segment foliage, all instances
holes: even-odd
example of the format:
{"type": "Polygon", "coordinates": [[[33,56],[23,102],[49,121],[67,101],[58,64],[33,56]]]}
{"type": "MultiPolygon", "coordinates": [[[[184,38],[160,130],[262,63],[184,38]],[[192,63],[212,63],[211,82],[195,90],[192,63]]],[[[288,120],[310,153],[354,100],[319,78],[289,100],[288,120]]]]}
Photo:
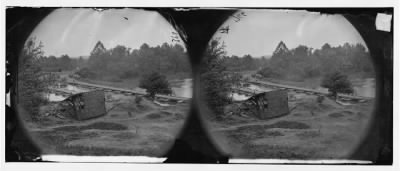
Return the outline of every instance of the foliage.
{"type": "Polygon", "coordinates": [[[118,45],[110,49],[105,49],[103,44],[99,41],[96,46],[90,54],[91,54],[87,60],[82,57],[76,58],[72,58],[67,55],[62,55],[59,57],[52,56],[46,57],[40,57],[40,63],[43,70],[50,72],[55,72],[77,70],[75,74],[76,74],[83,78],[117,80],[134,78],[148,74],[155,71],[166,74],[191,73],[191,67],[183,47],[177,44],[173,45],[165,43],[160,46],[152,47],[145,43],[138,49],[133,49],[120,45],[118,45]]]}
{"type": "Polygon", "coordinates": [[[241,57],[236,56],[234,55],[230,57],[226,56],[223,57],[223,63],[227,68],[228,71],[246,71],[255,70],[261,68],[266,65],[267,65],[268,60],[264,57],[259,58],[255,58],[248,54],[241,57]]]}
{"type": "Polygon", "coordinates": [[[83,78],[94,78],[96,74],[88,69],[89,68],[83,68],[79,70],[74,74],[81,76],[79,77],[83,78]]]}
{"type": "Polygon", "coordinates": [[[18,101],[23,107],[26,111],[31,113],[34,117],[38,111],[39,105],[46,102],[46,100],[43,95],[44,92],[47,91],[49,85],[54,82],[55,77],[47,74],[42,71],[40,65],[40,59],[43,54],[42,49],[43,45],[41,43],[37,44],[35,38],[30,38],[27,42],[19,59],[18,76],[18,101]]]}
{"type": "Polygon", "coordinates": [[[146,90],[150,97],[154,99],[155,95],[158,94],[171,94],[172,92],[170,85],[166,78],[166,76],[162,75],[157,72],[153,72],[153,73],[146,75],[144,75],[140,81],[139,86],[141,88],[146,89],[146,90]]]}
{"type": "Polygon", "coordinates": [[[138,49],[133,49],[120,45],[105,51],[98,51],[95,53],[91,53],[87,63],[87,68],[92,72],[96,74],[91,76],[100,79],[110,77],[114,77],[120,79],[134,78],[139,76],[148,75],[149,73],[158,72],[166,74],[189,73],[191,68],[183,47],[177,44],[173,45],[165,43],[160,46],[152,47],[145,43],[138,49]]]}
{"type": "Polygon", "coordinates": [[[278,73],[276,69],[273,69],[273,67],[267,66],[264,67],[256,73],[259,74],[264,77],[279,77],[280,75],[279,71],[278,73]]]}
{"type": "Polygon", "coordinates": [[[233,73],[228,73],[227,75],[229,83],[230,83],[232,88],[238,88],[242,87],[242,83],[243,77],[242,75],[236,72],[231,72],[233,73]]]}
{"type": "Polygon", "coordinates": [[[325,75],[321,83],[321,86],[326,88],[335,96],[333,97],[337,97],[337,93],[353,93],[354,90],[353,90],[351,82],[349,80],[346,75],[345,75],[340,72],[337,71],[326,75],[325,75]]]}
{"type": "Polygon", "coordinates": [[[41,67],[43,71],[49,72],[53,72],[68,71],[81,67],[85,64],[85,60],[82,57],[78,58],[72,58],[65,54],[58,57],[56,57],[52,55],[48,57],[45,57],[43,56],[39,58],[40,63],[39,61],[41,67]]]}
{"type": "Polygon", "coordinates": [[[231,83],[227,74],[226,69],[223,64],[223,57],[225,54],[225,46],[220,43],[219,39],[213,39],[207,48],[202,61],[200,72],[200,78],[201,86],[203,91],[204,99],[207,103],[211,110],[215,113],[218,119],[223,113],[223,107],[230,102],[229,94],[231,89],[231,83]]]}
{"type": "MultiPolygon", "coordinates": [[[[370,76],[374,75],[374,69],[368,53],[365,47],[361,44],[352,45],[348,43],[346,43],[341,46],[333,47],[328,44],[324,44],[320,49],[313,49],[306,46],[302,45],[290,50],[280,52],[275,54],[263,64],[262,69],[259,69],[257,73],[266,78],[272,78],[296,80],[302,80],[308,78],[312,78],[319,77],[332,72],[339,70],[346,74],[355,73],[359,73],[365,76],[370,76]]],[[[234,61],[236,57],[232,56],[229,60],[234,61]]],[[[235,66],[227,65],[231,68],[235,68],[235,66]]],[[[241,65],[247,65],[245,62],[241,65]]]]}

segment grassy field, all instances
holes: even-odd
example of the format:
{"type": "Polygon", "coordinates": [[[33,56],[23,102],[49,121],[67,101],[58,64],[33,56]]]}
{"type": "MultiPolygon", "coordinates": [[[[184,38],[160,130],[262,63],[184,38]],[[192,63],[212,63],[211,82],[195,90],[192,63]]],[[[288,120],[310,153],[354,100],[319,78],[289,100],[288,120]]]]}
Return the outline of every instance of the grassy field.
{"type": "Polygon", "coordinates": [[[369,119],[371,117],[373,108],[373,101],[349,106],[341,106],[326,98],[322,104],[316,103],[315,97],[306,95],[302,98],[290,103],[290,108],[297,106],[290,114],[282,117],[268,120],[260,120],[253,118],[245,118],[237,116],[232,117],[223,121],[210,121],[208,126],[211,130],[211,135],[215,139],[221,150],[235,158],[253,158],[296,159],[347,159],[363,137],[367,131],[369,119]]]}
{"type": "MultiPolygon", "coordinates": [[[[289,114],[279,118],[265,120],[249,117],[232,116],[221,121],[209,120],[205,122],[211,137],[221,150],[235,158],[273,158],[296,159],[347,159],[365,134],[368,127],[368,123],[372,113],[374,101],[369,101],[362,103],[346,106],[342,106],[327,98],[320,104],[316,103],[316,97],[311,95],[302,95],[296,100],[289,103],[290,109],[294,108],[289,114]]],[[[183,125],[189,108],[189,103],[178,104],[174,106],[164,107],[158,106],[147,100],[143,100],[140,105],[136,105],[132,96],[115,95],[106,104],[107,110],[113,109],[102,117],[84,121],[79,121],[64,119],[48,118],[39,122],[25,121],[25,125],[36,142],[41,148],[45,154],[99,155],[131,155],[162,156],[171,146],[176,136],[183,125]]]]}
{"type": "Polygon", "coordinates": [[[107,101],[106,106],[107,110],[111,110],[105,116],[85,121],[78,121],[67,119],[48,118],[38,122],[26,121],[26,126],[35,141],[41,148],[45,154],[95,155],[106,155],[104,156],[119,155],[153,156],[160,157],[171,147],[187,115],[188,103],[182,103],[172,106],[164,107],[158,106],[144,98],[139,106],[134,102],[135,97],[119,95],[114,94],[113,100],[107,101]]]}

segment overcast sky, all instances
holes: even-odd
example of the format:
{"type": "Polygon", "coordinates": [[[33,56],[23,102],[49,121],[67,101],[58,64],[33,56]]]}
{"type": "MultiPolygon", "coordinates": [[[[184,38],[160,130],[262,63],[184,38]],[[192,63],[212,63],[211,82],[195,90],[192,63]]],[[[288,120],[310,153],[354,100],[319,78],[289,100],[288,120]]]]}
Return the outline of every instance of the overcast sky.
{"type": "Polygon", "coordinates": [[[289,49],[297,47],[299,45],[305,45],[315,49],[320,48],[323,44],[328,43],[334,46],[341,45],[346,42],[353,43],[362,43],[365,47],[365,44],[361,37],[354,27],[341,15],[322,15],[318,13],[314,13],[303,11],[275,10],[276,11],[268,10],[245,10],[245,16],[238,22],[234,22],[235,18],[231,18],[224,23],[222,27],[230,26],[229,34],[218,33],[213,36],[220,37],[225,43],[228,55],[236,55],[240,57],[247,54],[257,57],[267,55],[271,55],[280,41],[283,41],[289,49]]]}
{"type": "Polygon", "coordinates": [[[44,19],[33,32],[31,36],[36,38],[43,43],[45,55],[54,55],[58,57],[63,54],[67,54],[72,57],[84,56],[88,56],[98,40],[102,41],[107,49],[113,48],[117,45],[124,45],[136,49],[140,47],[144,42],[152,46],[160,45],[165,42],[170,43],[176,43],[171,40],[173,28],[161,15],[156,12],[130,9],[114,10],[107,10],[100,12],[90,9],[76,9],[67,8],[56,10],[44,19]]]}
{"type": "MultiPolygon", "coordinates": [[[[56,10],[43,20],[31,35],[43,42],[45,55],[51,55],[60,56],[67,53],[70,57],[88,56],[98,40],[102,41],[107,49],[115,47],[117,45],[124,45],[134,49],[138,48],[145,42],[152,46],[160,45],[165,42],[172,43],[171,34],[174,30],[170,24],[160,15],[156,12],[130,9],[114,10],[107,10],[100,12],[90,9],[76,9],[66,8],[56,10]]],[[[255,57],[266,56],[271,55],[280,41],[283,40],[289,49],[297,47],[299,45],[305,45],[314,48],[320,48],[325,42],[335,46],[348,42],[365,44],[360,36],[353,26],[342,16],[338,15],[324,15],[302,11],[274,10],[244,10],[246,15],[239,22],[235,22],[233,18],[228,19],[221,27],[230,26],[229,34],[216,33],[214,37],[220,37],[225,42],[228,55],[235,55],[242,56],[246,54],[250,54],[255,57]]]]}

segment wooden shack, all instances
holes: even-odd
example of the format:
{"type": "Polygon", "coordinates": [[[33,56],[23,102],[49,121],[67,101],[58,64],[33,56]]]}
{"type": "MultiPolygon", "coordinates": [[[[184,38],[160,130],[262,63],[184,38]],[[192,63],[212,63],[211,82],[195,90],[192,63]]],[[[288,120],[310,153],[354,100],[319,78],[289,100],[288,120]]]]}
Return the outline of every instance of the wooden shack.
{"type": "Polygon", "coordinates": [[[84,120],[102,116],[106,114],[105,99],[105,95],[103,91],[99,90],[95,91],[93,91],[76,94],[73,95],[67,98],[65,101],[68,101],[71,105],[73,109],[73,112],[71,112],[71,117],[78,120],[84,120]]]}
{"type": "Polygon", "coordinates": [[[267,119],[271,118],[285,115],[289,113],[288,100],[288,94],[286,90],[275,90],[273,91],[265,92],[257,94],[253,96],[246,100],[247,106],[253,111],[252,114],[261,119],[267,119]]]}

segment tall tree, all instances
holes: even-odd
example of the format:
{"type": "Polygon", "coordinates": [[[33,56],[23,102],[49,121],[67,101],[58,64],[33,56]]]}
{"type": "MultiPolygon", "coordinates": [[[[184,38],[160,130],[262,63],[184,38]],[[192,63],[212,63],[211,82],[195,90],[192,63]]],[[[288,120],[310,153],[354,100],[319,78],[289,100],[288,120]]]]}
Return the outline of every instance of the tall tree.
{"type": "Polygon", "coordinates": [[[27,41],[20,57],[19,65],[18,70],[18,103],[22,105],[25,110],[30,113],[34,117],[38,112],[39,105],[46,102],[43,93],[47,90],[49,82],[45,81],[46,76],[41,70],[39,60],[43,55],[42,47],[43,47],[42,43],[37,44],[36,39],[32,38],[27,41]]]}
{"type": "Polygon", "coordinates": [[[200,72],[200,81],[203,92],[203,98],[207,103],[211,110],[213,110],[217,118],[221,118],[219,117],[222,116],[224,106],[230,102],[229,96],[231,87],[229,80],[227,76],[226,69],[222,62],[222,58],[226,53],[224,44],[221,44],[219,39],[213,39],[208,46],[204,55],[202,62],[202,66],[200,72]]]}

